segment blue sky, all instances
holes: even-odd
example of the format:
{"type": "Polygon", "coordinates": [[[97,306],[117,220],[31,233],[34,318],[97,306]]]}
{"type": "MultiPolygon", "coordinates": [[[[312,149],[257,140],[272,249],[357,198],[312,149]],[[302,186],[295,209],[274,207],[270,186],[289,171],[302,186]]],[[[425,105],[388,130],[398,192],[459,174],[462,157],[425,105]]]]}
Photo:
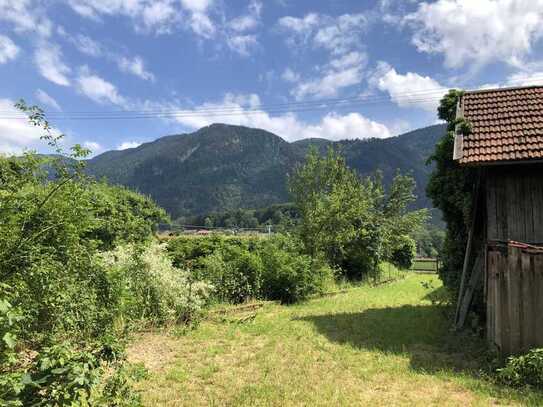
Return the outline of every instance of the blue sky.
{"type": "Polygon", "coordinates": [[[543,82],[543,0],[440,0],[429,2],[402,0],[88,0],[0,0],[0,152],[16,153],[28,148],[40,148],[39,133],[16,116],[12,103],[21,98],[44,107],[57,131],[66,134],[66,143],[82,143],[98,153],[111,149],[127,148],[169,134],[189,132],[216,121],[265,128],[290,141],[308,137],[323,137],[333,139],[387,137],[437,122],[435,111],[438,99],[449,87],[472,88],[525,85],[543,82]]]}

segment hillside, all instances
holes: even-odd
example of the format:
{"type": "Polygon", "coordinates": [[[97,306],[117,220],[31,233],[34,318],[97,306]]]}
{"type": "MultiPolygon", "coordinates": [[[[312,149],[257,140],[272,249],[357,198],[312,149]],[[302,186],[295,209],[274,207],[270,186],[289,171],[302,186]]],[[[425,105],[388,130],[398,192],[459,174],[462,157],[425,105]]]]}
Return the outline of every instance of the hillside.
{"type": "Polygon", "coordinates": [[[220,124],[214,124],[192,133],[168,136],[132,149],[106,152],[88,161],[88,172],[95,177],[105,177],[111,182],[125,185],[151,196],[175,218],[182,216],[202,214],[239,208],[257,208],[289,200],[286,185],[287,175],[298,163],[302,162],[309,146],[314,145],[323,152],[329,146],[339,147],[345,154],[348,165],[362,174],[368,174],[378,169],[382,170],[386,181],[390,180],[397,168],[403,171],[411,171],[417,182],[419,199],[416,206],[428,206],[424,191],[430,169],[425,163],[437,140],[444,132],[444,125],[435,125],[388,139],[352,140],[333,142],[323,139],[311,139],[288,143],[280,137],[264,130],[220,124]]]}

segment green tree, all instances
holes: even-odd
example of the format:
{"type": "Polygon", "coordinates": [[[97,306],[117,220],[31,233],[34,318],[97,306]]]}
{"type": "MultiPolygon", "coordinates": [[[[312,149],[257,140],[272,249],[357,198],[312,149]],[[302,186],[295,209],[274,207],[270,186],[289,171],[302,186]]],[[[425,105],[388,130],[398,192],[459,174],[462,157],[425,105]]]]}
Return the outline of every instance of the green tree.
{"type": "Polygon", "coordinates": [[[299,210],[302,219],[299,228],[299,233],[308,254],[313,258],[317,257],[319,253],[325,253],[330,260],[345,249],[345,245],[357,236],[357,221],[361,221],[369,212],[372,205],[372,198],[367,189],[360,180],[357,174],[346,166],[345,159],[335,150],[329,149],[325,156],[320,156],[315,149],[311,149],[308,154],[304,165],[300,166],[289,179],[289,189],[292,195],[294,203],[299,210]]]}
{"type": "Polygon", "coordinates": [[[474,186],[476,182],[476,174],[474,169],[460,166],[457,161],[453,160],[454,134],[457,123],[456,116],[456,108],[463,91],[451,90],[442,98],[438,111],[438,117],[448,123],[447,132],[436,145],[434,152],[428,162],[435,165],[427,186],[427,194],[431,199],[434,206],[442,211],[443,218],[447,225],[442,254],[443,265],[440,269],[440,277],[448,288],[454,293],[459,289],[459,285],[469,228],[469,221],[471,214],[474,186]]]}

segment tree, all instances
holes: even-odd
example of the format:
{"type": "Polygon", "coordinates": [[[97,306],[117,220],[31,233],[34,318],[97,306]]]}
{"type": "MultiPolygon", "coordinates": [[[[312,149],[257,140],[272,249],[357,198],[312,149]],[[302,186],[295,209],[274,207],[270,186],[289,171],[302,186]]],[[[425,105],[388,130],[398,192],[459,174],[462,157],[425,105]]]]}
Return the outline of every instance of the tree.
{"type": "Polygon", "coordinates": [[[358,279],[364,274],[377,273],[379,262],[384,259],[388,260],[399,259],[397,263],[402,265],[409,264],[414,255],[414,241],[409,235],[420,228],[427,216],[427,210],[410,211],[409,206],[416,198],[413,193],[415,186],[415,182],[412,177],[397,173],[388,192],[384,190],[380,171],[370,177],[360,178],[355,171],[348,168],[342,155],[337,150],[329,149],[325,156],[320,156],[315,149],[310,149],[305,162],[289,179],[289,188],[295,205],[300,215],[300,220],[297,229],[306,251],[312,258],[323,256],[332,265],[340,268],[346,277],[358,279]]]}
{"type": "Polygon", "coordinates": [[[289,179],[289,190],[292,195],[294,203],[299,210],[302,218],[299,228],[299,233],[308,254],[313,258],[317,257],[320,253],[325,253],[328,259],[333,259],[343,252],[346,244],[354,239],[357,234],[357,223],[363,223],[362,219],[368,214],[372,206],[371,197],[366,187],[361,182],[357,174],[346,166],[344,158],[335,150],[329,149],[325,156],[321,157],[315,149],[311,149],[308,154],[304,165],[300,166],[289,179]]]}
{"type": "Polygon", "coordinates": [[[434,206],[442,211],[443,218],[446,223],[446,234],[442,252],[443,265],[440,269],[440,277],[448,288],[455,294],[459,288],[460,278],[463,266],[464,255],[469,229],[469,220],[471,216],[473,193],[473,187],[476,182],[475,169],[462,167],[453,159],[454,139],[455,126],[459,123],[456,119],[456,106],[463,92],[456,90],[451,90],[442,98],[438,111],[438,117],[447,122],[448,126],[446,134],[436,145],[433,155],[427,161],[435,165],[427,186],[427,194],[434,206]]]}

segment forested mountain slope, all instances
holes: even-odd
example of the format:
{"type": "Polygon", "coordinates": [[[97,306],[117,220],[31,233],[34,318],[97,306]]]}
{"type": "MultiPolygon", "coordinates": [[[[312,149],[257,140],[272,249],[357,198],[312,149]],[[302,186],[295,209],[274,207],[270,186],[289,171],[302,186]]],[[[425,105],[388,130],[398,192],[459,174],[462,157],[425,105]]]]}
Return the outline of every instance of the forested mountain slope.
{"type": "Polygon", "coordinates": [[[425,163],[439,137],[443,135],[445,126],[437,125],[413,131],[394,138],[363,140],[349,140],[334,142],[324,139],[309,139],[288,143],[280,137],[264,130],[221,124],[212,124],[193,133],[167,136],[132,149],[106,152],[88,161],[88,170],[91,175],[128,186],[151,196],[175,218],[190,215],[241,208],[258,208],[289,200],[286,186],[287,176],[304,158],[309,146],[314,145],[322,152],[329,146],[339,147],[346,157],[348,165],[365,175],[379,169],[383,171],[386,182],[390,180],[396,170],[411,171],[417,182],[418,206],[428,206],[424,191],[430,169],[425,163]]]}

